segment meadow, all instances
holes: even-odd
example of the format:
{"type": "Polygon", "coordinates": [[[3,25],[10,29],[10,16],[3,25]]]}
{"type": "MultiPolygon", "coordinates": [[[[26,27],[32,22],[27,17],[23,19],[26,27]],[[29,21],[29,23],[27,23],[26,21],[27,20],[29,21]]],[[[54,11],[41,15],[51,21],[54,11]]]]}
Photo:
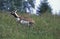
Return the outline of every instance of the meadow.
{"type": "MultiPolygon", "coordinates": [[[[28,26],[22,25],[16,22],[16,19],[8,12],[0,12],[0,39],[60,39],[60,16],[54,16],[49,13],[45,13],[40,16],[31,15],[30,17],[35,20],[35,25],[30,27],[28,26]]],[[[25,16],[27,15],[25,14],[24,14],[25,16]]],[[[22,13],[22,15],[23,15],[23,14],[22,13]]]]}

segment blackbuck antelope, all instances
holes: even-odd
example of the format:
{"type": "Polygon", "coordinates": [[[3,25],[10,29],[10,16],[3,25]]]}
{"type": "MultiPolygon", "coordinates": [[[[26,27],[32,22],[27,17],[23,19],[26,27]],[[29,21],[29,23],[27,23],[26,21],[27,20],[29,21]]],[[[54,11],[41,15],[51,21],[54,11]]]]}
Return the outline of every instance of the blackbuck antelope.
{"type": "Polygon", "coordinates": [[[16,12],[18,11],[13,11],[12,10],[11,15],[13,15],[19,23],[23,24],[27,24],[29,26],[35,24],[35,21],[33,19],[24,17],[20,15],[20,17],[16,12]]]}

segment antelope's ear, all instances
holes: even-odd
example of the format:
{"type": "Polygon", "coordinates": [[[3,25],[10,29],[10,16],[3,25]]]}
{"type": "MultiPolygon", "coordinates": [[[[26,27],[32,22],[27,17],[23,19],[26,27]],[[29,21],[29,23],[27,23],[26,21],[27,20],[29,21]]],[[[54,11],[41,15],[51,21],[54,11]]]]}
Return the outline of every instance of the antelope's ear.
{"type": "Polygon", "coordinates": [[[15,10],[15,14],[17,11],[18,10],[15,10]]]}

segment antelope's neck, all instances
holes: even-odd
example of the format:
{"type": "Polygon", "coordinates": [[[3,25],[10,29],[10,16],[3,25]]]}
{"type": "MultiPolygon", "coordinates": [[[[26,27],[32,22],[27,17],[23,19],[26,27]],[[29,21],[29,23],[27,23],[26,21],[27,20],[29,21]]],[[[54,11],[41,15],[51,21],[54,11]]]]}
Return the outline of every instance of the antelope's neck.
{"type": "Polygon", "coordinates": [[[16,18],[18,17],[14,14],[13,16],[16,18]]]}
{"type": "Polygon", "coordinates": [[[17,13],[13,14],[14,17],[17,18],[19,17],[17,13]]]}
{"type": "Polygon", "coordinates": [[[16,17],[18,17],[20,16],[16,13],[15,12],[16,17]]]}

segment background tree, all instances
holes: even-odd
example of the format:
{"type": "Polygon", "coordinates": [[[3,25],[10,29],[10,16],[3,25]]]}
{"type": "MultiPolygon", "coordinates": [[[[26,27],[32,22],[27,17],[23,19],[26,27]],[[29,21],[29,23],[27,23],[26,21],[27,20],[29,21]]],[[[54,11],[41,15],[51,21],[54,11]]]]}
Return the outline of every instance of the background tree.
{"type": "Polygon", "coordinates": [[[0,0],[0,10],[2,10],[3,2],[3,0],[0,0]]]}
{"type": "Polygon", "coordinates": [[[31,5],[34,9],[34,3],[32,3],[36,0],[28,0],[28,1],[31,5]]]}
{"type": "Polygon", "coordinates": [[[50,13],[51,12],[51,8],[48,4],[47,0],[43,0],[42,2],[41,0],[41,4],[39,9],[41,10],[39,11],[40,13],[49,12],[50,13]]]}

